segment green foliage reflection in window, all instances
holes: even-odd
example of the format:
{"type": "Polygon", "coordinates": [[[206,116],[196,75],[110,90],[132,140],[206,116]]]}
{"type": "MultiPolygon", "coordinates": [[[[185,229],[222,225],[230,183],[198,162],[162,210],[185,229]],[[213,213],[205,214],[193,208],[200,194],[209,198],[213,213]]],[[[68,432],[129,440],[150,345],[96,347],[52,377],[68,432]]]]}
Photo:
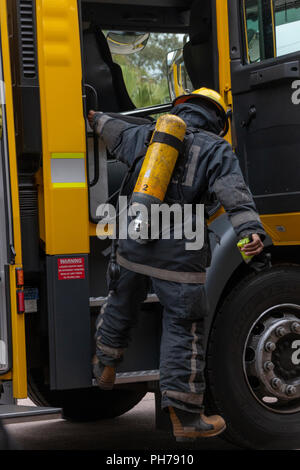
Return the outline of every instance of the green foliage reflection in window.
{"type": "Polygon", "coordinates": [[[129,55],[119,55],[113,54],[113,60],[121,66],[127,90],[133,102],[137,108],[166,103],[170,101],[170,97],[167,78],[166,58],[168,52],[175,49],[182,48],[184,35],[180,34],[162,33],[151,33],[146,46],[142,51],[129,55]]]}

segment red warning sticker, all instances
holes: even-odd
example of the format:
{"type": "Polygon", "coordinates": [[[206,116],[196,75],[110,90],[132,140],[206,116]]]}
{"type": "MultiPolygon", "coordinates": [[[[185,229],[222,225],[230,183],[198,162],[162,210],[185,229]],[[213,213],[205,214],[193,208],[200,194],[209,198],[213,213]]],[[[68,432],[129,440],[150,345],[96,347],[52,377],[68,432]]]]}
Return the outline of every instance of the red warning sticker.
{"type": "Polygon", "coordinates": [[[85,266],[83,256],[78,258],[58,258],[58,280],[64,280],[85,279],[85,266]]]}

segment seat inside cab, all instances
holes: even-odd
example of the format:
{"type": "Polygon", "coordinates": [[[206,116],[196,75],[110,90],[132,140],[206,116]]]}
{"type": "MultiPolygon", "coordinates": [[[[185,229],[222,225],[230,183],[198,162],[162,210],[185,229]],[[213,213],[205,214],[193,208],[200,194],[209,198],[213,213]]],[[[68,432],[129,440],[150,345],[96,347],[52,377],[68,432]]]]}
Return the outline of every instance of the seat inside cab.
{"type": "Polygon", "coordinates": [[[135,107],[128,93],[123,77],[121,66],[113,61],[109,46],[105,36],[100,27],[92,21],[87,28],[83,30],[83,44],[84,76],[86,91],[86,100],[87,110],[94,109],[105,112],[118,112],[133,110],[135,107]]]}

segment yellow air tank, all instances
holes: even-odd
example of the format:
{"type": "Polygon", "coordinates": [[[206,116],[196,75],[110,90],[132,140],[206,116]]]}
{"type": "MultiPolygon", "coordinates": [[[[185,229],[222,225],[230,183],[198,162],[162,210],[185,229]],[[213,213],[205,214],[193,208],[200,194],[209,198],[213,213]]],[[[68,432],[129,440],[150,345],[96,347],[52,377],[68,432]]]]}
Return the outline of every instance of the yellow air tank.
{"type": "MultiPolygon", "coordinates": [[[[182,147],[186,131],[186,124],[182,119],[175,115],[167,114],[159,118],[157,122],[134,189],[131,202],[133,209],[135,204],[143,204],[147,209],[150,216],[150,209],[152,204],[161,204],[164,200],[165,195],[178,157],[182,147]]],[[[144,215],[141,211],[135,219],[134,230],[137,233],[141,233],[145,223],[149,228],[149,219],[146,220],[144,215]]],[[[146,241],[140,239],[136,241],[146,241]]]]}

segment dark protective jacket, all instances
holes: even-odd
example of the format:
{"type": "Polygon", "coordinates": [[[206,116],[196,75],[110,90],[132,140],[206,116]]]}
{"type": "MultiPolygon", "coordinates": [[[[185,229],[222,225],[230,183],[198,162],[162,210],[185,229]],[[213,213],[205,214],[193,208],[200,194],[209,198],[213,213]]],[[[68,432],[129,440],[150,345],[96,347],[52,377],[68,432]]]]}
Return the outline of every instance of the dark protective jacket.
{"type": "MultiPolygon", "coordinates": [[[[171,114],[176,114],[186,122],[188,129],[185,141],[185,150],[178,158],[165,198],[164,203],[171,204],[185,204],[210,203],[215,198],[220,202],[226,211],[237,235],[237,240],[258,232],[264,238],[265,234],[251,194],[244,180],[237,158],[228,142],[218,136],[221,130],[221,124],[214,113],[206,108],[190,102],[178,105],[171,110],[171,114]]],[[[158,278],[182,283],[205,283],[205,270],[209,266],[211,258],[207,227],[205,223],[205,242],[200,250],[186,250],[186,243],[192,241],[185,238],[175,239],[171,228],[171,239],[160,238],[145,244],[140,244],[130,238],[118,241],[117,260],[119,264],[130,270],[158,278]]],[[[114,157],[131,167],[136,163],[134,170],[125,189],[125,194],[131,194],[140,170],[143,158],[138,158],[146,153],[149,136],[153,130],[153,123],[138,125],[113,117],[108,114],[96,113],[94,121],[94,129],[103,140],[109,151],[114,157]]]]}

